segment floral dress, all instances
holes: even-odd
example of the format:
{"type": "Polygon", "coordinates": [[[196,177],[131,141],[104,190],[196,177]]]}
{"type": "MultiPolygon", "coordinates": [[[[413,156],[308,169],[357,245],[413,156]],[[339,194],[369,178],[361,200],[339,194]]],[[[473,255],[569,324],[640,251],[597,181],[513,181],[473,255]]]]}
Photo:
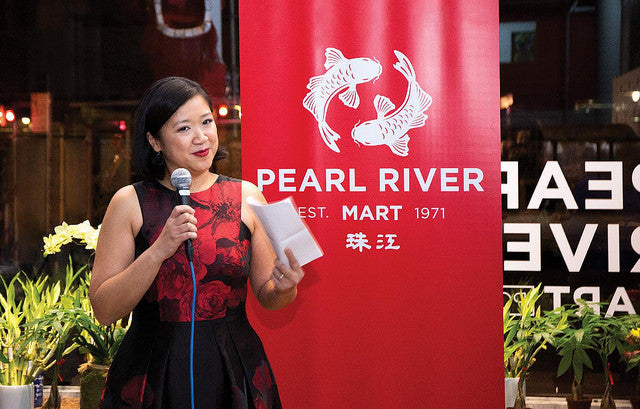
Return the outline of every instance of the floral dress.
{"type": "MultiPolygon", "coordinates": [[[[247,320],[245,306],[250,255],[250,231],[241,220],[241,182],[221,175],[208,190],[191,194],[191,203],[198,221],[198,237],[194,242],[194,269],[197,283],[196,292],[194,355],[195,407],[201,409],[281,408],[275,381],[261,342],[247,320]]],[[[141,408],[190,409],[190,378],[189,363],[192,286],[191,274],[183,244],[172,257],[164,261],[152,285],[134,310],[132,323],[110,368],[100,405],[100,409],[141,408]]],[[[136,258],[157,239],[177,200],[177,194],[156,181],[145,181],[134,184],[142,212],[143,224],[136,238],[136,258]]]]}

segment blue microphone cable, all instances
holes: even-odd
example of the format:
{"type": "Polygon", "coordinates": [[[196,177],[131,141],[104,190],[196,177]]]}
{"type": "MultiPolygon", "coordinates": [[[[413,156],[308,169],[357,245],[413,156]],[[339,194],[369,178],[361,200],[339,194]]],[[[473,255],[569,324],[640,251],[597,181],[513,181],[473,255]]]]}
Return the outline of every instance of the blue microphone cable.
{"type": "MultiPolygon", "coordinates": [[[[189,262],[193,285],[193,294],[191,310],[190,343],[190,375],[191,409],[195,409],[194,384],[193,357],[194,359],[194,341],[195,319],[196,287],[196,280],[193,262],[193,244],[191,240],[187,239],[184,244],[187,258],[189,262]]],[[[171,184],[176,188],[179,204],[186,205],[190,205],[190,187],[192,180],[191,174],[187,169],[181,168],[176,168],[171,175],[171,184]]]]}
{"type": "Polygon", "coordinates": [[[193,261],[189,260],[190,267],[192,280],[193,284],[193,293],[191,311],[191,317],[190,340],[190,385],[191,409],[195,409],[194,388],[194,375],[193,366],[194,344],[194,337],[195,315],[196,293],[196,279],[194,269],[193,261]]]}

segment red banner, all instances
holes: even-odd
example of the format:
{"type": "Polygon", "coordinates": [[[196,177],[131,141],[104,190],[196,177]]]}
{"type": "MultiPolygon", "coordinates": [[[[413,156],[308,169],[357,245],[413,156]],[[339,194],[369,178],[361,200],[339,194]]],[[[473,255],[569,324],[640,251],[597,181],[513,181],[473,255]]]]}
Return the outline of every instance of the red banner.
{"type": "Polygon", "coordinates": [[[502,293],[499,129],[498,2],[438,1],[387,1],[290,0],[275,2],[241,1],[240,5],[243,177],[257,184],[270,202],[292,195],[326,255],[308,266],[295,304],[274,313],[251,307],[251,318],[269,353],[285,408],[464,408],[470,406],[497,408],[504,406],[503,389],[501,313],[502,293]]]}

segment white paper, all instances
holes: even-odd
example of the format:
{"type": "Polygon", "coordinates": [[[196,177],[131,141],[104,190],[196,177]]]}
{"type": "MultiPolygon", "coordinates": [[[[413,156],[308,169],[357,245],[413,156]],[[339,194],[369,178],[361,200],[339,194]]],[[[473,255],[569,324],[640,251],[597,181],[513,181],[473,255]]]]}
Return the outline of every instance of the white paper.
{"type": "Polygon", "coordinates": [[[289,266],[288,259],[284,252],[284,248],[290,248],[301,266],[302,266],[322,256],[323,252],[306,225],[300,218],[295,206],[291,197],[269,204],[262,204],[252,197],[248,197],[247,202],[261,222],[273,246],[279,260],[289,266]]]}

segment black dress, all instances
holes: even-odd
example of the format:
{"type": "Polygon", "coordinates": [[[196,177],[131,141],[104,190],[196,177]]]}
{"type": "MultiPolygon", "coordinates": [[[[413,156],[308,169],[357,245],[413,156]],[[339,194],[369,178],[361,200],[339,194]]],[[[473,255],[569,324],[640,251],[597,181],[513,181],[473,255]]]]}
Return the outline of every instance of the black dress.
{"type": "MultiPolygon", "coordinates": [[[[190,194],[198,223],[198,237],[194,242],[194,269],[196,277],[195,341],[194,354],[195,407],[199,409],[232,408],[279,409],[281,405],[273,375],[260,340],[247,320],[245,306],[250,255],[250,231],[241,220],[241,181],[219,175],[216,182],[206,191],[190,194]]],[[[182,245],[173,257],[163,263],[152,285],[133,312],[132,323],[110,368],[100,405],[100,409],[140,408],[190,409],[189,345],[192,291],[191,271],[182,245]]],[[[157,238],[177,201],[176,193],[155,181],[145,181],[134,184],[142,212],[143,224],[136,238],[136,257],[148,248],[157,238]]]]}

